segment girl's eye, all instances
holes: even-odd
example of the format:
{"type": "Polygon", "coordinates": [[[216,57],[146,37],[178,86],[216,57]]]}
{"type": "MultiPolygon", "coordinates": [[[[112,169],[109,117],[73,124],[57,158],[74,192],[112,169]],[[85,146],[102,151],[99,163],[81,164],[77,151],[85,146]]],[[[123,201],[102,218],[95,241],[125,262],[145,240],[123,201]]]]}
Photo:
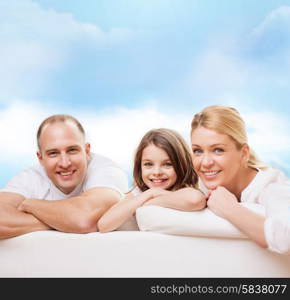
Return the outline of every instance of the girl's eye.
{"type": "Polygon", "coordinates": [[[148,166],[152,166],[152,163],[148,162],[146,162],[142,164],[144,165],[142,166],[150,167],[148,166]]]}
{"type": "Polygon", "coordinates": [[[198,155],[196,154],[201,154],[202,152],[202,150],[200,149],[193,149],[192,152],[193,150],[193,154],[198,155]]]}
{"type": "Polygon", "coordinates": [[[172,164],[171,162],[170,162],[166,162],[164,165],[168,167],[173,165],[172,164]]]}

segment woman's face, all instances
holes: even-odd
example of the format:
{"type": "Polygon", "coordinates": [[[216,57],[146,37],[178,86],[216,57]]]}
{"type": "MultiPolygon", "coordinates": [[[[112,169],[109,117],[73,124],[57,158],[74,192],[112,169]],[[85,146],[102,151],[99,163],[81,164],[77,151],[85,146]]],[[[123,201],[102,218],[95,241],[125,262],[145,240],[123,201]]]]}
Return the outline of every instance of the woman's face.
{"type": "Polygon", "coordinates": [[[248,157],[249,150],[247,145],[243,146],[239,151],[233,141],[228,135],[217,133],[216,131],[207,129],[203,127],[199,127],[193,131],[191,137],[193,156],[193,164],[196,172],[208,189],[213,189],[219,186],[223,186],[229,190],[233,190],[240,178],[241,172],[244,167],[248,157]]]}

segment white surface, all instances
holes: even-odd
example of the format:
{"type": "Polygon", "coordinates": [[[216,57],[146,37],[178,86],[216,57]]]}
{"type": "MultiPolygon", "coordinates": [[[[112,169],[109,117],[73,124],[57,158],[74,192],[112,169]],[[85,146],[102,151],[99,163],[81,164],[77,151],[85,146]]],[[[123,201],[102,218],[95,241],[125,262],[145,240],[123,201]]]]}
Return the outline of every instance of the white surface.
{"type": "Polygon", "coordinates": [[[196,237],[177,236],[151,232],[127,231],[119,231],[108,233],[71,234],[53,231],[43,231],[26,234],[21,236],[0,241],[0,277],[290,277],[290,257],[277,254],[261,248],[251,241],[247,239],[196,237]]]}
{"type": "MultiPolygon", "coordinates": [[[[228,221],[227,220],[216,215],[208,208],[198,211],[187,212],[163,207],[150,205],[151,206],[143,206],[137,209],[136,213],[136,217],[139,228],[143,231],[149,231],[188,236],[218,237],[235,238],[244,238],[248,239],[248,237],[228,221]]],[[[254,203],[242,203],[241,205],[245,206],[257,213],[263,215],[265,214],[263,205],[254,203]]]]}

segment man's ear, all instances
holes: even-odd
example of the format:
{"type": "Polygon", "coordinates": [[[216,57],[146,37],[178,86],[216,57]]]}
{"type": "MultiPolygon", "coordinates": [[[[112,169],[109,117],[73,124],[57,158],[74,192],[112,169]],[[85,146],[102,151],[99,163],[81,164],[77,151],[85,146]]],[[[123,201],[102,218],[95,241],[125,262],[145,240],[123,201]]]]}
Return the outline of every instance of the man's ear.
{"type": "Polygon", "coordinates": [[[37,151],[37,156],[40,163],[42,164],[42,162],[43,158],[42,155],[40,151],[37,151]]]}
{"type": "Polygon", "coordinates": [[[89,159],[90,157],[90,151],[91,147],[90,143],[86,143],[85,146],[85,150],[86,154],[88,157],[89,159]]]}

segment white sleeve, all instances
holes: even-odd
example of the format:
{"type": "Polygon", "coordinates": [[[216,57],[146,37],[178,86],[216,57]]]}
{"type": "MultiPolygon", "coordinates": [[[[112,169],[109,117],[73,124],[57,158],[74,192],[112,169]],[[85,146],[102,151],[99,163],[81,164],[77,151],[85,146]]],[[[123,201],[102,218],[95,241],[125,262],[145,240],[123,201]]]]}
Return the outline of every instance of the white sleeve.
{"type": "Polygon", "coordinates": [[[120,168],[119,167],[111,166],[107,166],[100,169],[93,168],[89,170],[89,174],[88,175],[84,186],[84,190],[86,190],[95,187],[108,187],[113,189],[119,192],[123,198],[124,194],[128,191],[128,182],[126,173],[120,168]]]}
{"type": "Polygon", "coordinates": [[[266,188],[263,193],[263,197],[265,197],[266,211],[266,218],[264,227],[265,237],[268,245],[268,249],[275,252],[286,254],[290,254],[290,187],[288,184],[278,183],[273,183],[266,188]]]}
{"type": "Polygon", "coordinates": [[[265,235],[269,250],[280,253],[290,255],[290,213],[287,214],[283,213],[274,215],[267,218],[266,219],[264,227],[265,235]]]}
{"type": "Polygon", "coordinates": [[[27,198],[32,198],[34,195],[33,188],[34,186],[33,173],[30,169],[26,169],[21,172],[17,175],[12,178],[4,187],[4,188],[0,189],[0,192],[5,192],[16,193],[22,195],[27,198]]]}

